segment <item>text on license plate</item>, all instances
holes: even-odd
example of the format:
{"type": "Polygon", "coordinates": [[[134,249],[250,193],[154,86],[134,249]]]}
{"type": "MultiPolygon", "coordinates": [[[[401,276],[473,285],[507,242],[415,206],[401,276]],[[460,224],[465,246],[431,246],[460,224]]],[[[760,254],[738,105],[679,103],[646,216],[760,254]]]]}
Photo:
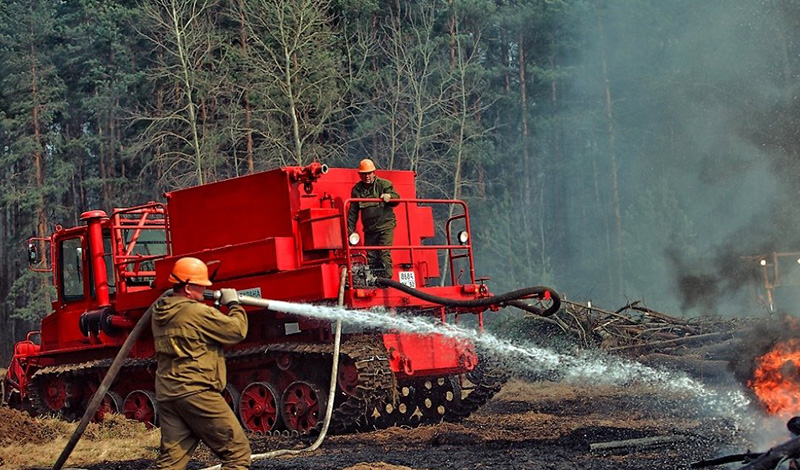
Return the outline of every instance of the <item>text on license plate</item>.
{"type": "Polygon", "coordinates": [[[415,272],[411,271],[399,271],[399,282],[407,286],[412,288],[416,288],[415,272]]]}

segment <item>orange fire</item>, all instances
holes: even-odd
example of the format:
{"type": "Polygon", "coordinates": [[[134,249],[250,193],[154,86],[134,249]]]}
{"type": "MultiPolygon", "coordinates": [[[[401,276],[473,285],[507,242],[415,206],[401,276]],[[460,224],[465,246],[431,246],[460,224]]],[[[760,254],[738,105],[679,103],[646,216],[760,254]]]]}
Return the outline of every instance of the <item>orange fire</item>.
{"type": "Polygon", "coordinates": [[[786,341],[779,343],[769,352],[756,360],[757,366],[753,378],[748,383],[769,414],[782,415],[794,415],[800,413],[800,339],[791,339],[786,341]]]}

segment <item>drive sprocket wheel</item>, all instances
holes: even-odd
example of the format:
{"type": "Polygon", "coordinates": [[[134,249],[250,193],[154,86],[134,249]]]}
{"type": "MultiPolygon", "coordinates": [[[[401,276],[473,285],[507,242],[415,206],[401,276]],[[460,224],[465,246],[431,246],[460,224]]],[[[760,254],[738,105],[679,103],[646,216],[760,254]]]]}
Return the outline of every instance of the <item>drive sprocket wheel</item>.
{"type": "Polygon", "coordinates": [[[303,381],[295,381],[286,388],[281,399],[280,413],[285,425],[291,431],[296,431],[302,434],[308,433],[320,425],[327,401],[325,395],[318,386],[312,383],[303,381]]]}
{"type": "Polygon", "coordinates": [[[417,408],[414,397],[415,391],[413,386],[406,384],[404,385],[398,385],[396,395],[397,397],[394,403],[386,403],[380,408],[376,408],[365,430],[379,429],[383,429],[397,425],[402,426],[417,426],[419,423],[419,416],[414,414],[417,408]]]}
{"type": "Polygon", "coordinates": [[[154,393],[148,390],[134,390],[127,395],[123,403],[123,413],[129,419],[140,421],[145,423],[148,429],[158,425],[158,408],[154,393]]]}
{"type": "Polygon", "coordinates": [[[69,382],[64,376],[58,375],[45,375],[33,378],[28,387],[28,395],[32,405],[37,414],[43,416],[51,416],[58,417],[69,420],[74,419],[74,414],[70,408],[71,404],[71,388],[69,382]]]}
{"type": "Polygon", "coordinates": [[[239,400],[239,417],[245,429],[251,432],[259,434],[264,434],[280,427],[281,423],[278,408],[279,392],[275,386],[266,382],[253,382],[244,389],[239,400]]]}
{"type": "Polygon", "coordinates": [[[458,422],[464,419],[492,398],[502,387],[508,379],[509,373],[495,361],[490,360],[490,356],[478,352],[479,361],[474,370],[468,373],[464,377],[470,384],[461,387],[463,392],[468,392],[458,402],[453,404],[443,417],[446,422],[458,422]]]}
{"type": "Polygon", "coordinates": [[[42,397],[45,404],[52,413],[63,413],[67,403],[68,396],[67,387],[68,389],[67,382],[61,377],[48,377],[43,383],[43,392],[42,397]]]}

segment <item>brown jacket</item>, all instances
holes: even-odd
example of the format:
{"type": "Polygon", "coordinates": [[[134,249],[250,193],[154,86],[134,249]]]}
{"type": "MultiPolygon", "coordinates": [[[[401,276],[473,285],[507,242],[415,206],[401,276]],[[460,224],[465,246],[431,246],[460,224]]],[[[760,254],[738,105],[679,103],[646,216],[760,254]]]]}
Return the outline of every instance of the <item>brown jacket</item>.
{"type": "MultiPolygon", "coordinates": [[[[360,211],[364,232],[378,232],[395,228],[397,224],[393,208],[398,202],[354,202],[349,206],[348,215],[348,233],[354,232],[360,211]]],[[[394,199],[400,199],[399,195],[394,188],[392,182],[377,176],[375,180],[370,186],[360,181],[354,185],[351,191],[351,198],[379,198],[381,194],[387,193],[394,199]]]]}
{"type": "Polygon", "coordinates": [[[157,401],[169,401],[203,391],[210,390],[221,392],[226,384],[226,369],[223,346],[235,344],[243,340],[247,333],[248,322],[244,309],[240,305],[232,306],[227,316],[215,308],[182,296],[171,296],[160,299],[156,305],[151,322],[158,365],[155,384],[157,401]]]}

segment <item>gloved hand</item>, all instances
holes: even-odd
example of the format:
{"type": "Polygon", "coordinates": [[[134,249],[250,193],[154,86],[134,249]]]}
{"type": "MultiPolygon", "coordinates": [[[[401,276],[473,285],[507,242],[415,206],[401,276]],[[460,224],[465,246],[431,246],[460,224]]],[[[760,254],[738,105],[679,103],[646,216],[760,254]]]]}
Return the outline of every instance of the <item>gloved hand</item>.
{"type": "Polygon", "coordinates": [[[388,203],[391,199],[391,195],[387,193],[384,193],[380,195],[380,197],[383,201],[384,203],[388,203]]]}
{"type": "Polygon", "coordinates": [[[230,288],[220,288],[220,304],[230,307],[232,305],[240,303],[238,295],[236,289],[230,288]]]}

